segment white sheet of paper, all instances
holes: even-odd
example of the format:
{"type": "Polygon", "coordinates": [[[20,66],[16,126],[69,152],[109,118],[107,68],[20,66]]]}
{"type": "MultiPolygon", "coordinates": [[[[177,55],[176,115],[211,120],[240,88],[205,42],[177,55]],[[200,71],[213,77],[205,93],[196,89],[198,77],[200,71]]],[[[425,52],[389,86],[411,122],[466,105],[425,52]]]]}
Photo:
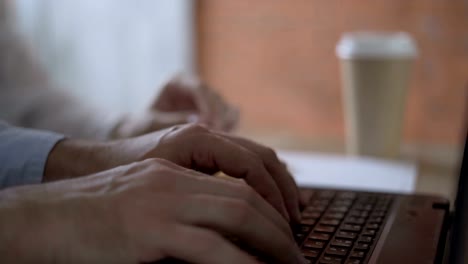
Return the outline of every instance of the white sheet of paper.
{"type": "Polygon", "coordinates": [[[411,193],[414,192],[417,176],[417,169],[416,165],[410,163],[386,161],[377,159],[352,157],[336,155],[325,155],[309,152],[278,151],[278,156],[287,163],[299,186],[308,187],[322,187],[340,189],[365,190],[380,192],[411,193]]]}

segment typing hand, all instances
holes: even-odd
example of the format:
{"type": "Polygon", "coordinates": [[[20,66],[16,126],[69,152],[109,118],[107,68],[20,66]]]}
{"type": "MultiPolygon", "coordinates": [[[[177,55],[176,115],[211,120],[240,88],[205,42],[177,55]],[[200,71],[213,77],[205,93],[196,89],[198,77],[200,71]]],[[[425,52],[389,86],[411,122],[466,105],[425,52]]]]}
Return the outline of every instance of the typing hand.
{"type": "Polygon", "coordinates": [[[298,193],[296,184],[284,165],[279,161],[274,151],[266,147],[249,140],[213,131],[198,125],[181,125],[157,132],[138,137],[118,141],[99,143],[68,140],[59,143],[50,154],[46,169],[45,181],[61,179],[64,175],[72,177],[86,175],[136,161],[144,160],[150,158],[162,158],[184,167],[209,174],[221,171],[233,177],[243,179],[287,219],[296,222],[300,221],[298,193]]]}
{"type": "Polygon", "coordinates": [[[232,263],[257,264],[256,260],[235,246],[222,235],[234,238],[271,259],[275,263],[305,263],[295,244],[286,221],[248,185],[237,181],[229,181],[207,176],[164,160],[150,159],[85,177],[40,185],[12,188],[0,192],[0,263],[135,263],[150,262],[168,258],[174,258],[197,264],[232,263]]]}
{"type": "Polygon", "coordinates": [[[221,171],[233,177],[243,179],[278,210],[286,219],[300,222],[298,194],[297,187],[294,180],[285,167],[278,159],[275,152],[271,149],[246,139],[214,131],[198,125],[182,125],[173,127],[158,133],[159,136],[148,135],[126,141],[127,145],[123,145],[124,153],[132,155],[126,159],[136,158],[140,160],[153,157],[166,159],[184,167],[211,174],[221,171]]]}

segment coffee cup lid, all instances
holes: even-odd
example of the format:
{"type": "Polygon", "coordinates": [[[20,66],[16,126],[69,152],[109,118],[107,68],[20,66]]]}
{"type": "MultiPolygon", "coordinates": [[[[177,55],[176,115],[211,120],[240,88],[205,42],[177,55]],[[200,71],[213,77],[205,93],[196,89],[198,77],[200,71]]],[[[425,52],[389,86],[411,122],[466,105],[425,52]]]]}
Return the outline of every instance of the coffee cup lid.
{"type": "Polygon", "coordinates": [[[414,40],[408,33],[404,32],[350,32],[342,35],[342,36],[336,47],[337,56],[342,59],[365,58],[413,58],[417,56],[417,48],[414,40]]]}

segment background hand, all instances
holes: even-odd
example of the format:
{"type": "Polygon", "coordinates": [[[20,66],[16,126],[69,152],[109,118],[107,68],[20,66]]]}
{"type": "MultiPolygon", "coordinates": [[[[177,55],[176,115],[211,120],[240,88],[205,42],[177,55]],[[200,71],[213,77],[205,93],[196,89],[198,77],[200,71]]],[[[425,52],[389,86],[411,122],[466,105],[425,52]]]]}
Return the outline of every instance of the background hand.
{"type": "Polygon", "coordinates": [[[119,124],[115,129],[112,136],[114,138],[123,138],[141,135],[176,125],[188,123],[198,123],[203,124],[212,129],[216,130],[229,132],[237,126],[239,119],[239,111],[234,107],[228,104],[221,96],[195,76],[179,74],[173,78],[163,86],[162,91],[150,107],[148,111],[142,114],[134,114],[123,118],[119,124]]]}

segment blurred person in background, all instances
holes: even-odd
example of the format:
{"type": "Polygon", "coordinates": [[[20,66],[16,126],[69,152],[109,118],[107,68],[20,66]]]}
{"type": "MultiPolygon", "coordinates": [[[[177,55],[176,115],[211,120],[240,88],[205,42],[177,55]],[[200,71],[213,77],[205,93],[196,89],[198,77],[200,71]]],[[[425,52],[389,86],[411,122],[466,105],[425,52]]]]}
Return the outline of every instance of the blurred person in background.
{"type": "Polygon", "coordinates": [[[238,110],[226,102],[216,92],[193,75],[181,74],[174,77],[163,87],[159,95],[143,114],[115,115],[111,109],[102,109],[98,106],[91,106],[87,103],[79,100],[63,89],[58,89],[39,64],[37,58],[32,54],[27,45],[16,32],[8,15],[11,7],[8,1],[0,0],[1,11],[0,24],[0,90],[0,119],[4,120],[13,125],[31,128],[50,130],[79,138],[112,139],[140,135],[178,124],[193,122],[202,123],[215,130],[230,131],[236,126],[238,119],[238,110]]]}

